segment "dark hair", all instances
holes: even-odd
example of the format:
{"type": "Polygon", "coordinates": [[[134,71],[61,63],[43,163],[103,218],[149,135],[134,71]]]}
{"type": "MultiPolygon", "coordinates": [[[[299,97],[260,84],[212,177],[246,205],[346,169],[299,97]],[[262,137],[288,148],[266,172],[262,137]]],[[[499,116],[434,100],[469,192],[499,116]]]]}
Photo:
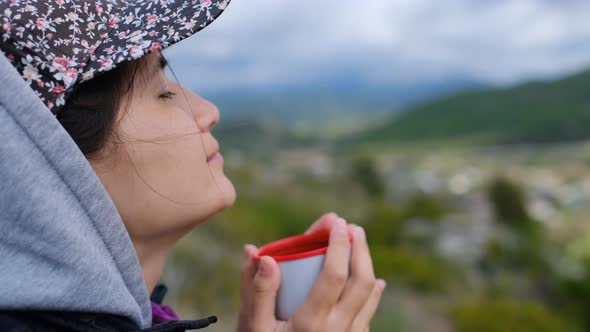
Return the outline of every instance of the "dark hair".
{"type": "Polygon", "coordinates": [[[138,72],[145,64],[144,58],[122,63],[112,69],[78,85],[68,97],[64,105],[58,112],[57,119],[69,134],[86,157],[90,159],[96,158],[105,146],[107,139],[118,136],[115,124],[124,96],[128,93],[133,93],[133,83],[138,72]]]}

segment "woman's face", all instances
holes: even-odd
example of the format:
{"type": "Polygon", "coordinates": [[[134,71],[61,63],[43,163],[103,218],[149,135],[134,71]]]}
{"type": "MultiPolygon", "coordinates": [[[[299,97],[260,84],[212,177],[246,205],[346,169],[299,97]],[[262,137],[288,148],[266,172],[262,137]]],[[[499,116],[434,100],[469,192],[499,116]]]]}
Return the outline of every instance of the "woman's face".
{"type": "Polygon", "coordinates": [[[212,215],[232,205],[236,196],[234,187],[223,171],[223,159],[219,153],[219,144],[210,131],[219,121],[219,112],[215,105],[186,89],[166,75],[160,53],[146,55],[145,64],[135,78],[132,95],[126,94],[121,104],[116,125],[120,138],[119,143],[108,143],[107,147],[114,148],[106,161],[90,161],[95,170],[118,209],[132,239],[144,241],[173,242],[212,215]]]}

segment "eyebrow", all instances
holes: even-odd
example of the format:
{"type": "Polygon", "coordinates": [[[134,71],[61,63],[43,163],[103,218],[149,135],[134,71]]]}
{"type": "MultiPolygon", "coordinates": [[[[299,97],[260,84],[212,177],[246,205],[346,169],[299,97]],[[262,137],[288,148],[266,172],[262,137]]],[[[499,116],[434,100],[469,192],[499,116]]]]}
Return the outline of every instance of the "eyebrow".
{"type": "Polygon", "coordinates": [[[148,79],[150,79],[155,76],[158,71],[161,70],[165,70],[165,69],[168,65],[168,61],[160,54],[156,63],[155,61],[151,71],[149,77],[148,75],[148,79]]]}
{"type": "Polygon", "coordinates": [[[160,69],[164,70],[168,65],[168,61],[160,54],[159,61],[160,69]]]}

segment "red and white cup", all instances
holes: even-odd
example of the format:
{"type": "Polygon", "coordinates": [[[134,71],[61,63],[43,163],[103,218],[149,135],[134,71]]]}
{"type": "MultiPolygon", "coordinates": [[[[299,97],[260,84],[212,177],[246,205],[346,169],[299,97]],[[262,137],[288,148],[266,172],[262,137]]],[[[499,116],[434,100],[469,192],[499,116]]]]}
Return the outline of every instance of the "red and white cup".
{"type": "MultiPolygon", "coordinates": [[[[281,271],[281,281],[277,296],[276,305],[276,315],[277,319],[287,321],[293,316],[299,307],[303,304],[320,274],[323,268],[325,256],[329,243],[330,231],[326,229],[322,229],[311,233],[294,236],[272,242],[261,247],[256,259],[258,262],[262,256],[270,256],[277,262],[281,271]]],[[[352,236],[349,236],[349,240],[352,241],[352,236]]]]}

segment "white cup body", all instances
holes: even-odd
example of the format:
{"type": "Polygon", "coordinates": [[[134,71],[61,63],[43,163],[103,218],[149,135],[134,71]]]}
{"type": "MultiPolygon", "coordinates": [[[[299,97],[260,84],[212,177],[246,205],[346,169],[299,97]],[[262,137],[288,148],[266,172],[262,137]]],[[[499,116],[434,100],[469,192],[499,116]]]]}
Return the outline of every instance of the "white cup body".
{"type": "Polygon", "coordinates": [[[278,319],[286,321],[290,319],[304,302],[310,293],[313,286],[322,271],[324,262],[325,254],[322,254],[295,260],[278,262],[281,272],[281,282],[277,297],[276,308],[276,315],[278,319]]]}

